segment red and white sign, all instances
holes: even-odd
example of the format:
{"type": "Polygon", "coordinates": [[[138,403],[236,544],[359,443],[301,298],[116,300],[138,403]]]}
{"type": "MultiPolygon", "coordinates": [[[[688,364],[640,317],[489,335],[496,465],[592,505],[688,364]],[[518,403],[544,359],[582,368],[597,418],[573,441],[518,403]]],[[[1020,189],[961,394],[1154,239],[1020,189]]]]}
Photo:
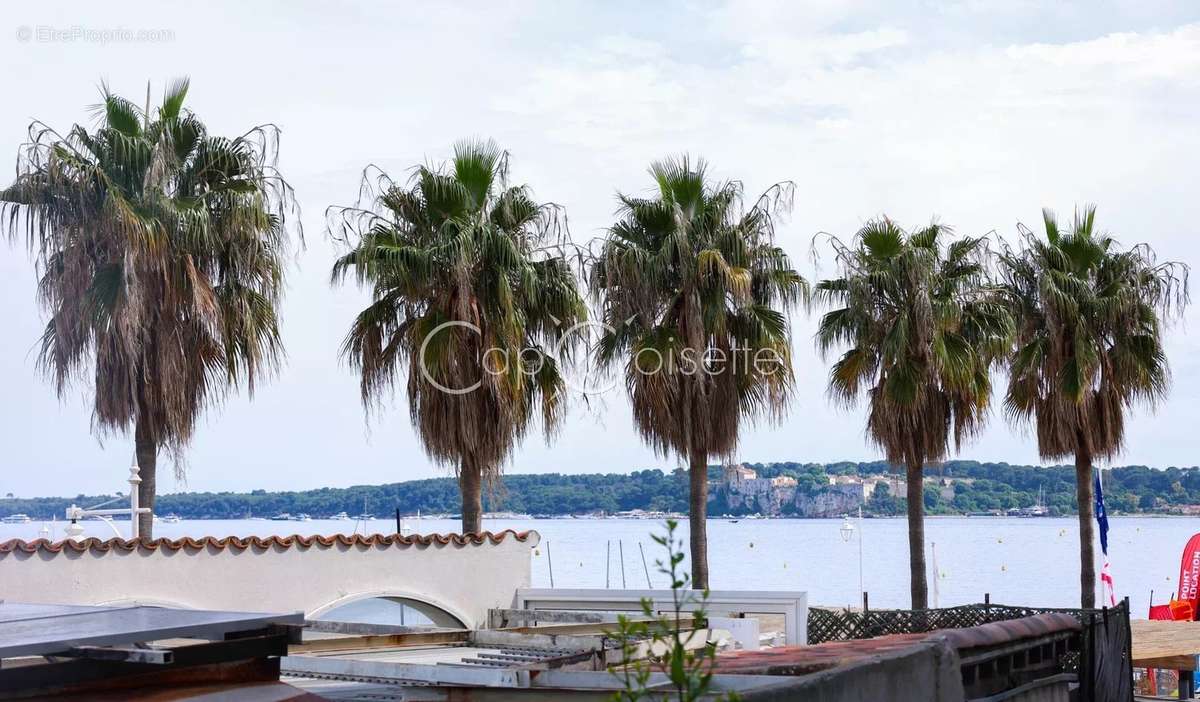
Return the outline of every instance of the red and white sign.
{"type": "Polygon", "coordinates": [[[1200,584],[1200,533],[1191,537],[1184,550],[1181,562],[1177,599],[1195,603],[1200,593],[1197,588],[1200,584]]]}

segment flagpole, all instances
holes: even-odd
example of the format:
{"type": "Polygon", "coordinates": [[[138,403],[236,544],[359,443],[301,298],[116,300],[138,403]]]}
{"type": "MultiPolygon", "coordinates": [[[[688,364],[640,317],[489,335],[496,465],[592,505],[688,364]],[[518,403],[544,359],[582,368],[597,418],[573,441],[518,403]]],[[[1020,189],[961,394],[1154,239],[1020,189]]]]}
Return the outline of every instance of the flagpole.
{"type": "Polygon", "coordinates": [[[1116,607],[1115,589],[1107,550],[1109,526],[1104,500],[1102,481],[1102,470],[1097,470],[1094,477],[1095,489],[1095,517],[1097,522],[1103,558],[1103,564],[1099,578],[1096,584],[1100,591],[1101,602],[1105,601],[1105,594],[1110,606],[1116,607]]]}

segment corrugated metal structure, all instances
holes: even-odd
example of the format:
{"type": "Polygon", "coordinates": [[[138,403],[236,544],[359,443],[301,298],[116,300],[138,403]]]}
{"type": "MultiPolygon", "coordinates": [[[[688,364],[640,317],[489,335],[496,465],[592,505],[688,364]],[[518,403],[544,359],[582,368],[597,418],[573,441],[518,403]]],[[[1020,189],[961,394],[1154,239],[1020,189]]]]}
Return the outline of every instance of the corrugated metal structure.
{"type": "MultiPolygon", "coordinates": [[[[405,627],[303,620],[302,616],[142,607],[89,607],[6,603],[0,606],[0,698],[205,700],[216,699],[281,700],[393,700],[401,702],[608,700],[625,684],[617,671],[653,650],[623,648],[610,612],[519,610],[523,626],[481,630],[405,627]]],[[[732,692],[745,702],[890,700],[1063,702],[1085,698],[1066,662],[1081,653],[1082,628],[1075,616],[1047,614],[973,627],[806,645],[718,652],[712,663],[712,700],[732,692]]],[[[700,622],[680,633],[691,648],[729,644],[729,636],[700,622]]],[[[650,665],[648,685],[667,690],[670,677],[650,665]]],[[[496,615],[514,617],[517,609],[496,615]]]]}
{"type": "MultiPolygon", "coordinates": [[[[714,660],[712,700],[731,692],[747,702],[770,702],[776,700],[819,700],[826,702],[909,700],[960,702],[967,700],[1017,700],[1066,702],[1076,678],[1064,672],[1065,660],[1080,650],[1080,624],[1066,615],[1046,615],[967,629],[897,635],[809,646],[797,645],[719,653],[714,660]]],[[[337,699],[353,700],[357,694],[372,695],[371,699],[418,700],[609,700],[623,683],[611,669],[623,663],[618,643],[609,636],[614,626],[609,618],[597,613],[549,611],[543,614],[551,623],[514,630],[461,632],[447,642],[448,633],[411,631],[372,641],[370,636],[311,641],[294,648],[281,667],[298,687],[337,699]],[[588,624],[565,623],[571,617],[601,621],[588,624]]],[[[696,645],[722,638],[718,631],[696,630],[696,645]]],[[[663,672],[652,673],[649,684],[664,688],[669,681],[663,672]]],[[[536,616],[533,611],[521,610],[522,620],[536,616]]]]}
{"type": "Polygon", "coordinates": [[[94,607],[0,602],[0,699],[129,699],[188,700],[223,695],[234,699],[285,700],[316,699],[309,694],[279,682],[279,662],[304,621],[302,614],[272,615],[259,613],[186,610],[140,606],[118,607],[94,607]]]}

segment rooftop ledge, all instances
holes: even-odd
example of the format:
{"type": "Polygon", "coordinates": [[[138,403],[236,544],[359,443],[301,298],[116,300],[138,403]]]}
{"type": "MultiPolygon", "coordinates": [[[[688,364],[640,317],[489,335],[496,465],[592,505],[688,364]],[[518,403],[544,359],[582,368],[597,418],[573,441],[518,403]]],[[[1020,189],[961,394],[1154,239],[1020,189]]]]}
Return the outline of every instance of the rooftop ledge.
{"type": "Polygon", "coordinates": [[[397,534],[348,535],[342,534],[333,535],[246,537],[229,536],[220,538],[209,536],[199,538],[185,537],[174,540],[165,538],[136,540],[117,538],[102,539],[94,537],[53,541],[46,539],[25,540],[13,539],[0,543],[0,555],[21,552],[32,554],[41,552],[55,554],[65,551],[80,553],[87,552],[133,551],[137,549],[175,551],[231,548],[240,551],[251,548],[263,550],[271,549],[351,547],[444,546],[476,546],[500,544],[510,536],[520,542],[529,542],[530,549],[540,542],[539,532],[531,530],[519,532],[510,529],[495,533],[486,531],[478,533],[458,534],[401,535],[397,534]]]}

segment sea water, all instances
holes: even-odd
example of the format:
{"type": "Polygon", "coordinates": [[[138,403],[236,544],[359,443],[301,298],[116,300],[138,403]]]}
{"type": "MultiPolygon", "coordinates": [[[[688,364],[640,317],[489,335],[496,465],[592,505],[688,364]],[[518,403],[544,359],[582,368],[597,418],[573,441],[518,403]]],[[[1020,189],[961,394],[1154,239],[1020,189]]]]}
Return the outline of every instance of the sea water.
{"type": "MultiPolygon", "coordinates": [[[[854,528],[843,539],[842,519],[742,519],[709,519],[708,526],[710,586],[715,589],[807,591],[811,605],[846,606],[860,603],[860,544],[862,556],[861,580],[873,609],[909,606],[908,529],[904,518],[849,519],[854,528]]],[[[1076,518],[929,517],[926,522],[926,549],[931,607],[981,602],[987,592],[993,603],[1060,607],[1079,606],[1078,524],[1076,518]]],[[[665,588],[669,583],[655,565],[666,553],[650,536],[665,532],[661,521],[637,519],[558,518],[554,519],[485,519],[488,530],[535,530],[542,536],[532,558],[532,582],[535,587],[550,587],[552,566],[554,586],[577,588],[665,588]]],[[[1155,603],[1165,602],[1176,589],[1181,551],[1190,536],[1200,530],[1200,519],[1176,517],[1119,517],[1110,517],[1109,558],[1118,598],[1129,596],[1134,617],[1145,617],[1152,590],[1155,603]]],[[[157,523],[154,535],[164,537],[303,535],[363,532],[364,524],[351,521],[184,520],[178,523],[157,523]]],[[[384,603],[363,603],[339,614],[339,618],[396,622],[398,611],[384,603]]],[[[457,520],[407,519],[406,526],[422,534],[459,531],[457,520]]],[[[0,524],[0,539],[37,537],[42,521],[25,524],[0,524]]],[[[112,526],[89,520],[84,535],[106,538],[113,536],[112,526]]],[[[380,519],[365,524],[366,533],[394,533],[395,521],[380,519]]],[[[687,544],[687,521],[682,520],[676,535],[687,544]]],[[[115,522],[116,529],[127,535],[129,522],[115,522]]],[[[55,538],[63,538],[61,520],[55,527],[55,538]]],[[[1104,562],[1097,544],[1097,569],[1104,562]]]]}

